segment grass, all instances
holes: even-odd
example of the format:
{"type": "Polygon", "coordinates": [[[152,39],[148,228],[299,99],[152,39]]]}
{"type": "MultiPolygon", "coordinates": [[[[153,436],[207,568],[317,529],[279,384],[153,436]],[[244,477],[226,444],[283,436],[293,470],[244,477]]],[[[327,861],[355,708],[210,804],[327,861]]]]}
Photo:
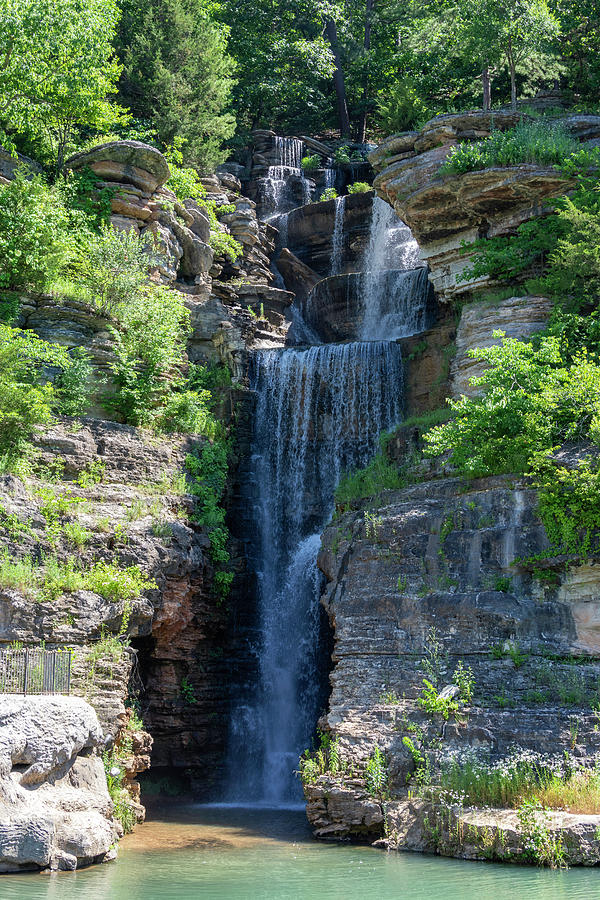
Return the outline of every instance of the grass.
{"type": "Polygon", "coordinates": [[[391,490],[398,489],[406,485],[406,478],[399,470],[397,465],[390,462],[382,449],[365,468],[348,473],[342,477],[335,493],[336,504],[344,507],[354,501],[374,496],[385,490],[391,490]]]}
{"type": "Polygon", "coordinates": [[[567,763],[556,764],[525,752],[491,766],[475,760],[454,760],[442,769],[440,785],[442,789],[462,796],[465,804],[479,807],[508,808],[516,809],[525,801],[537,800],[548,809],[560,809],[583,814],[600,814],[600,769],[573,772],[567,763]]]}
{"type": "Polygon", "coordinates": [[[129,602],[139,597],[144,590],[156,587],[155,582],[149,578],[135,565],[120,569],[118,564],[98,561],[86,568],[81,568],[73,557],[63,562],[52,556],[46,557],[41,564],[34,564],[30,556],[26,556],[20,559],[12,559],[5,550],[0,557],[0,588],[17,590],[23,594],[39,601],[52,601],[65,593],[72,593],[79,590],[89,590],[112,602],[118,601],[129,602]]]}
{"type": "Polygon", "coordinates": [[[522,164],[561,165],[580,148],[579,142],[573,138],[561,122],[550,122],[540,119],[535,121],[521,121],[512,129],[505,131],[493,131],[490,136],[480,141],[464,143],[453,148],[439,170],[438,175],[457,175],[490,167],[508,167],[522,164]]]}

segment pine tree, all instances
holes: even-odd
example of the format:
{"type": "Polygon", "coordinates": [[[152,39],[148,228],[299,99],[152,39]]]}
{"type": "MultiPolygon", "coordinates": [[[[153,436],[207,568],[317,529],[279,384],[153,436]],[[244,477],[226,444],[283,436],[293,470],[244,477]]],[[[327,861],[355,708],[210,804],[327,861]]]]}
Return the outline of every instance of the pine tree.
{"type": "Polygon", "coordinates": [[[119,87],[121,102],[130,109],[134,117],[156,131],[159,141],[166,147],[177,137],[181,138],[185,161],[208,172],[225,157],[221,149],[222,142],[232,136],[235,129],[235,121],[227,109],[233,84],[234,63],[227,53],[227,29],[215,23],[210,17],[208,5],[202,0],[124,0],[117,49],[124,67],[119,87]]]}

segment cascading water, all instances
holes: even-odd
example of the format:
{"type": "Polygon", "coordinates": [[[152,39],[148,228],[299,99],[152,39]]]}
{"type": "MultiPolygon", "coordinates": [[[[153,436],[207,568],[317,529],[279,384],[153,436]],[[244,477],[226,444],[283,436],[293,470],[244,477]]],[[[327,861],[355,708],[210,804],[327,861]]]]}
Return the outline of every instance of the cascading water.
{"type": "Polygon", "coordinates": [[[275,136],[274,141],[275,155],[278,161],[277,165],[269,166],[265,177],[261,179],[261,202],[263,209],[263,218],[279,227],[279,221],[283,213],[287,212],[295,205],[289,189],[290,178],[296,177],[301,181],[301,189],[302,203],[310,202],[312,190],[301,166],[304,145],[301,139],[275,136]]]}
{"type": "Polygon", "coordinates": [[[341,270],[344,245],[344,232],[345,194],[335,199],[335,206],[334,227],[332,237],[332,249],[331,266],[329,274],[331,276],[339,274],[341,270]]]}
{"type": "Polygon", "coordinates": [[[260,615],[256,651],[260,660],[260,681],[251,696],[243,698],[233,713],[229,758],[231,787],[228,800],[241,802],[288,803],[300,799],[300,788],[294,773],[300,754],[309,744],[319,712],[319,577],[315,563],[322,529],[332,510],[334,489],[343,471],[366,464],[377,448],[379,433],[400,421],[402,405],[402,362],[399,347],[391,342],[320,345],[303,350],[260,351],[254,355],[250,376],[257,397],[250,477],[257,494],[253,512],[255,543],[250,555],[258,577],[260,615]]]}
{"type": "Polygon", "coordinates": [[[362,295],[363,317],[360,335],[361,340],[394,340],[414,334],[426,328],[427,309],[430,292],[426,267],[414,268],[419,265],[419,251],[418,246],[407,226],[399,220],[391,206],[380,198],[374,197],[369,239],[364,255],[362,282],[362,295]]]}

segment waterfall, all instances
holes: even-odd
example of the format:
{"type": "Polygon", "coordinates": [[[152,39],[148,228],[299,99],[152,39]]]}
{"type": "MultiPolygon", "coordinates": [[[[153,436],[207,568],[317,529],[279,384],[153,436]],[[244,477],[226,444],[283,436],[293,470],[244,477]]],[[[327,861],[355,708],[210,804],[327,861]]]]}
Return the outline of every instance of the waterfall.
{"type": "Polygon", "coordinates": [[[310,185],[301,167],[304,145],[300,139],[287,137],[275,136],[274,141],[275,157],[278,161],[276,165],[269,166],[265,177],[260,179],[260,197],[263,208],[263,218],[267,221],[273,222],[296,205],[289,189],[289,181],[292,176],[301,180],[301,187],[302,203],[310,203],[311,195],[310,185]]]}
{"type": "Polygon", "coordinates": [[[316,565],[321,529],[332,511],[334,490],[343,471],[365,465],[377,449],[379,434],[401,420],[402,396],[402,362],[398,345],[388,342],[320,345],[303,350],[292,349],[256,352],[251,362],[250,379],[257,398],[250,470],[248,476],[255,489],[251,559],[257,573],[260,610],[255,649],[260,661],[260,680],[233,711],[229,751],[230,801],[281,803],[297,801],[302,794],[294,772],[300,754],[310,743],[319,711],[318,663],[321,656],[319,620],[320,577],[316,565]]]}
{"type": "Polygon", "coordinates": [[[331,261],[330,276],[339,274],[342,266],[343,246],[343,237],[345,202],[345,195],[335,198],[335,208],[334,227],[332,237],[332,254],[331,261]]]}
{"type": "Polygon", "coordinates": [[[368,243],[364,255],[362,290],[363,319],[360,334],[361,340],[394,340],[414,334],[426,328],[427,309],[430,292],[426,267],[415,268],[419,263],[419,251],[418,246],[407,226],[399,220],[391,206],[380,198],[374,197],[368,243]]]}

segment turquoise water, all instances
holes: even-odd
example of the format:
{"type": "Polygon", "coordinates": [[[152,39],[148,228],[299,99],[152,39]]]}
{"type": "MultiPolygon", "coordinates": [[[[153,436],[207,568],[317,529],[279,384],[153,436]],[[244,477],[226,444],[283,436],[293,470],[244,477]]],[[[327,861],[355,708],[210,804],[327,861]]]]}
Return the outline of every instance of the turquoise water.
{"type": "Polygon", "coordinates": [[[198,900],[395,900],[531,900],[578,900],[582,898],[600,898],[600,870],[573,869],[563,873],[485,863],[471,863],[412,854],[387,853],[367,847],[319,843],[311,839],[303,812],[191,807],[154,818],[122,842],[119,861],[74,873],[51,875],[0,876],[0,900],[198,900]]]}

